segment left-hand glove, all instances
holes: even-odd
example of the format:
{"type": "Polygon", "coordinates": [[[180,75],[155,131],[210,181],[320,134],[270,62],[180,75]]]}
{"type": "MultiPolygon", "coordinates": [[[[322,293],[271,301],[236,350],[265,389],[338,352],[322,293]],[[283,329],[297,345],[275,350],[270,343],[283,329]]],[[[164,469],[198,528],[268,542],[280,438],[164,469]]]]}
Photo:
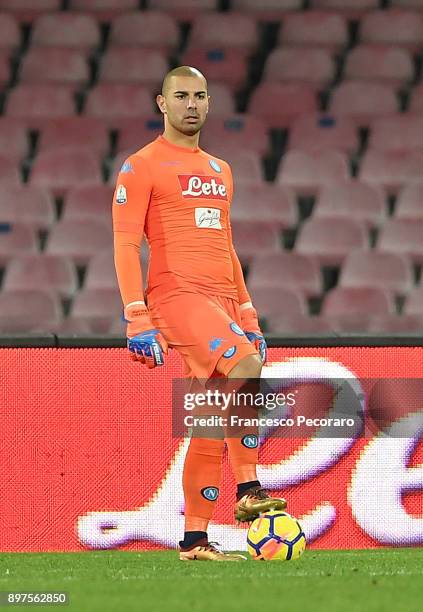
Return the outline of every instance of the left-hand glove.
{"type": "Polygon", "coordinates": [[[241,326],[249,341],[254,345],[260,356],[262,363],[265,364],[267,360],[267,346],[262,332],[259,326],[257,311],[252,305],[245,307],[241,307],[241,326]]]}

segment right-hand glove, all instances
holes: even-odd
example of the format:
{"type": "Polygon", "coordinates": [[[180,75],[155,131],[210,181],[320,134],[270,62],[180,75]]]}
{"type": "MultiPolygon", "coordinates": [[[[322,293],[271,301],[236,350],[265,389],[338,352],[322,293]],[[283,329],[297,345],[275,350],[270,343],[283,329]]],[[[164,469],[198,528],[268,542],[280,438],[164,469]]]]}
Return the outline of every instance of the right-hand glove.
{"type": "Polygon", "coordinates": [[[160,332],[154,327],[147,309],[144,302],[134,302],[129,304],[125,307],[124,314],[125,318],[128,323],[127,330],[127,345],[130,352],[132,360],[146,364],[149,369],[164,364],[164,356],[168,351],[168,346],[166,341],[160,332]]]}

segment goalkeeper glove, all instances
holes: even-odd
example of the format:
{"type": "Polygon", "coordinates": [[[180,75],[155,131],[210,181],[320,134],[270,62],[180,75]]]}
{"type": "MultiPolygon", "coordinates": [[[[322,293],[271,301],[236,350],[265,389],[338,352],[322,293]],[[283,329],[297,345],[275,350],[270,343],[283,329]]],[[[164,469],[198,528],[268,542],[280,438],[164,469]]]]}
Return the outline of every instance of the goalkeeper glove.
{"type": "Polygon", "coordinates": [[[168,351],[168,345],[159,330],[155,329],[147,309],[144,302],[132,302],[126,306],[124,311],[125,319],[128,323],[127,328],[127,345],[133,361],[139,361],[144,364],[150,369],[164,364],[164,356],[168,351]]]}
{"type": "Polygon", "coordinates": [[[250,302],[241,305],[241,326],[248,339],[255,347],[260,356],[262,363],[266,363],[267,357],[267,346],[262,332],[259,326],[257,312],[250,302]]]}

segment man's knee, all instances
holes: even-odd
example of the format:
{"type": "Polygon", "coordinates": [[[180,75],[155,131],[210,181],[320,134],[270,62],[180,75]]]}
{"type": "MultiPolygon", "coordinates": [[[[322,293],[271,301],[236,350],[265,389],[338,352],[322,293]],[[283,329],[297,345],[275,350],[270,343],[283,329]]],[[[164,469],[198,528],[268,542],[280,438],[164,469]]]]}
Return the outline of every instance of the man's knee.
{"type": "Polygon", "coordinates": [[[251,379],[260,378],[261,374],[262,366],[262,362],[259,355],[247,355],[235,365],[232,369],[228,374],[228,378],[251,379]]]}

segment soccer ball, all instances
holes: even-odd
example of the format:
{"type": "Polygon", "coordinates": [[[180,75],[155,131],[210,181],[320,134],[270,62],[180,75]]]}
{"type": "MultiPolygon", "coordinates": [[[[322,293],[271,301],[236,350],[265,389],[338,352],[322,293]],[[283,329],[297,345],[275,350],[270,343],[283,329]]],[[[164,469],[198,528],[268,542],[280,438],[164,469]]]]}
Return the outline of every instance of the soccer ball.
{"type": "Polygon", "coordinates": [[[248,531],[247,538],[248,551],[254,560],[279,560],[286,561],[298,559],[305,550],[306,542],[306,538],[301,526],[297,520],[287,513],[275,510],[271,510],[261,515],[251,523],[248,531]]]}

